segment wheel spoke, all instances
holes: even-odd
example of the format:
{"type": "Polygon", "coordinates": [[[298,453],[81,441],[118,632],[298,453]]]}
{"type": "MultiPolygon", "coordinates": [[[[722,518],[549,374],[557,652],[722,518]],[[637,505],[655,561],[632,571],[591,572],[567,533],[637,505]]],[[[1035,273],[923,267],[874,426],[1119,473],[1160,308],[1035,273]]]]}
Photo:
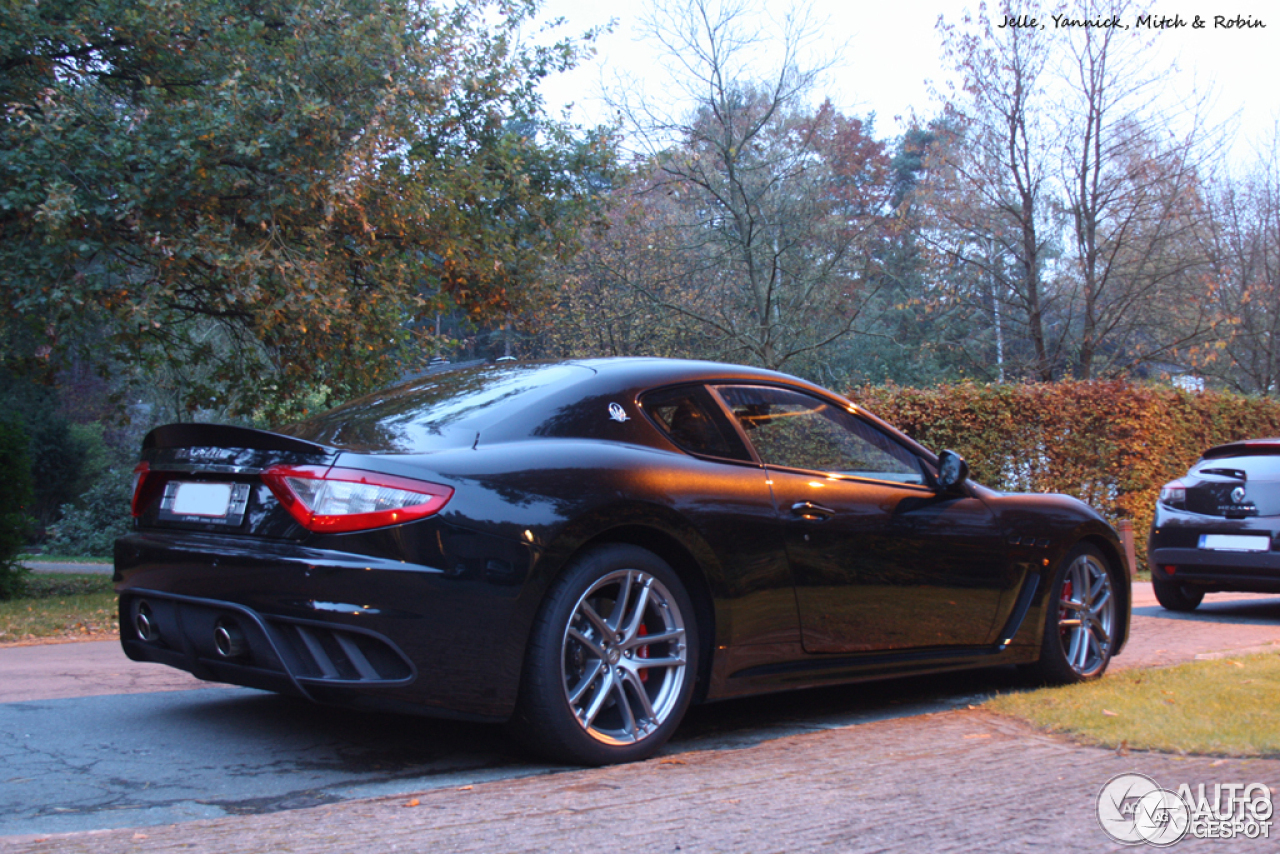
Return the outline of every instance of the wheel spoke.
{"type": "Polygon", "coordinates": [[[570,704],[576,708],[585,693],[588,690],[604,668],[604,663],[601,661],[595,661],[590,672],[583,675],[574,689],[570,692],[569,699],[570,704]]]}
{"type": "Polygon", "coordinates": [[[685,631],[681,628],[652,633],[647,635],[630,637],[623,645],[627,649],[646,646],[654,646],[673,641],[684,641],[685,631]]]}
{"type": "Polygon", "coordinates": [[[633,640],[637,635],[645,617],[645,612],[649,601],[653,579],[646,577],[643,581],[639,594],[624,627],[620,627],[623,638],[623,643],[627,643],[633,640]]]}
{"type": "Polygon", "coordinates": [[[632,672],[625,675],[625,684],[630,686],[640,705],[644,720],[650,724],[656,726],[658,716],[651,703],[644,684],[636,673],[632,672]]]}
{"type": "Polygon", "coordinates": [[[580,632],[577,628],[570,626],[567,632],[568,637],[575,640],[587,649],[593,655],[598,659],[603,660],[606,656],[605,652],[596,640],[588,637],[580,632]]]}
{"type": "Polygon", "coordinates": [[[652,670],[683,666],[687,663],[686,659],[683,652],[675,656],[638,659],[635,662],[637,671],[646,670],[652,670]]]}
{"type": "Polygon", "coordinates": [[[622,624],[627,612],[635,573],[631,571],[626,571],[618,585],[619,590],[609,617],[606,621],[610,629],[610,635],[614,634],[622,624]]]}
{"type": "Polygon", "coordinates": [[[579,713],[579,718],[585,727],[590,728],[601,709],[616,685],[616,680],[611,669],[604,668],[602,682],[587,708],[579,713]]]}
{"type": "Polygon", "coordinates": [[[594,627],[602,639],[607,639],[612,637],[612,630],[604,619],[600,617],[591,604],[584,599],[580,604],[577,611],[594,627]]]}
{"type": "Polygon", "coordinates": [[[638,739],[637,720],[631,708],[631,704],[626,689],[626,684],[624,678],[615,678],[610,689],[615,701],[615,705],[622,717],[622,731],[628,734],[633,741],[638,739]]]}
{"type": "Polygon", "coordinates": [[[1070,660],[1078,671],[1083,671],[1085,667],[1089,650],[1087,638],[1087,633],[1079,629],[1072,631],[1070,660]]]}

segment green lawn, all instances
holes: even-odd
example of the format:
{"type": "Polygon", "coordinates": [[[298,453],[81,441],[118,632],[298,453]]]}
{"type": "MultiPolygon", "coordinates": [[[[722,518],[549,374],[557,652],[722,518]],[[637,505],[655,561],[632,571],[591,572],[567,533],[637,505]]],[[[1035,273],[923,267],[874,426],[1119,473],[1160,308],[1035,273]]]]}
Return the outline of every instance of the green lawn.
{"type": "Polygon", "coordinates": [[[1236,756],[1280,756],[1280,727],[1276,726],[1277,700],[1280,696],[1280,654],[1262,654],[1247,657],[1194,662],[1172,667],[1122,671],[1091,683],[1000,695],[987,703],[989,710],[1022,718],[1047,730],[1067,734],[1079,741],[1107,747],[1236,756]]]}
{"type": "Polygon", "coordinates": [[[117,636],[116,596],[112,588],[110,575],[101,574],[32,574],[28,579],[28,592],[23,598],[0,602],[0,644],[50,640],[103,639],[117,636]]]}

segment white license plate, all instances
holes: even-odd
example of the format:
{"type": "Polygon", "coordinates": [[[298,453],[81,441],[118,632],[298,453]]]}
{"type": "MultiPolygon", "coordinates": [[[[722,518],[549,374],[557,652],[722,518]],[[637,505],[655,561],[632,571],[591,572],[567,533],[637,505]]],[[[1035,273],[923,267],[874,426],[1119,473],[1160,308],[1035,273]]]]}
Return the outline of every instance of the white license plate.
{"type": "Polygon", "coordinates": [[[231,484],[187,482],[179,484],[174,500],[172,512],[177,515],[188,515],[210,517],[226,517],[230,505],[232,488],[231,484]]]}
{"type": "Polygon", "coordinates": [[[1200,549],[1263,552],[1270,550],[1270,538],[1266,536],[1228,535],[1201,535],[1199,545],[1200,549]]]}

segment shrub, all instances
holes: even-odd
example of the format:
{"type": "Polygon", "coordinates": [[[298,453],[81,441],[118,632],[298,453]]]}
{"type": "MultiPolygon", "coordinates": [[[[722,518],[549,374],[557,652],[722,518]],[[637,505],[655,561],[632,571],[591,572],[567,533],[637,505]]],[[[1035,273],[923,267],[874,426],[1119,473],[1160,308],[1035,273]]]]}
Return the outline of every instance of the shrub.
{"type": "Polygon", "coordinates": [[[102,473],[75,503],[62,506],[62,519],[50,529],[51,534],[46,544],[48,553],[64,555],[112,557],[115,538],[128,533],[130,529],[130,505],[133,476],[131,467],[119,465],[102,473]]]}
{"type": "Polygon", "coordinates": [[[16,423],[0,420],[0,471],[4,472],[6,480],[5,488],[0,491],[0,600],[14,598],[23,592],[28,571],[17,558],[25,542],[32,523],[29,513],[32,491],[28,452],[29,440],[23,429],[16,423]]]}

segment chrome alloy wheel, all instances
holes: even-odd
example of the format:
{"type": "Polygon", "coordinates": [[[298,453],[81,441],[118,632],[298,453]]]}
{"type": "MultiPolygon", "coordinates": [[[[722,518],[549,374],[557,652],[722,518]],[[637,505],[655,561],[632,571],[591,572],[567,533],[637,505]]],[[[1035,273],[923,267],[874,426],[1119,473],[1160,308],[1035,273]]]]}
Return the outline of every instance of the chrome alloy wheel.
{"type": "Polygon", "coordinates": [[[680,704],[683,684],[689,677],[684,616],[674,597],[655,576],[637,569],[622,569],[601,577],[580,597],[573,610],[562,639],[561,668],[565,697],[579,725],[593,738],[605,744],[628,744],[642,741],[665,721],[680,704]]]}
{"type": "Polygon", "coordinates": [[[1086,552],[1078,555],[1065,572],[1060,594],[1058,624],[1064,656],[1069,667],[1081,678],[1088,678],[1100,672],[1108,663],[1114,642],[1117,605],[1111,576],[1101,561],[1091,553],[1086,552]]]}

